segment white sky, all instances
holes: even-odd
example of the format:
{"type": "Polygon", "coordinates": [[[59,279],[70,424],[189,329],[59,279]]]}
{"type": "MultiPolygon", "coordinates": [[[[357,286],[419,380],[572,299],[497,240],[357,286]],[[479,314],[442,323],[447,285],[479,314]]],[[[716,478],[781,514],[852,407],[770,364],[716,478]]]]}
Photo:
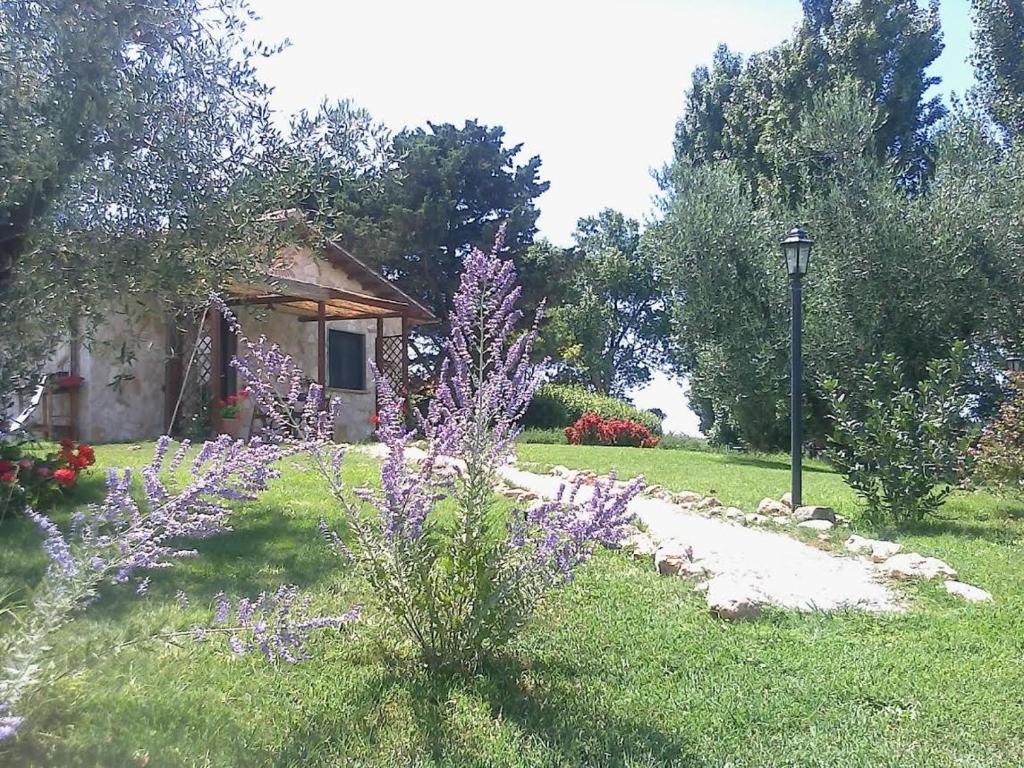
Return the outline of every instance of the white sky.
{"type": "MultiPolygon", "coordinates": [[[[317,106],[322,99],[350,98],[392,129],[476,118],[485,124],[505,127],[507,143],[523,143],[523,159],[540,154],[542,176],[552,188],[539,199],[541,234],[560,244],[568,244],[577,219],[608,206],[645,221],[656,187],[649,173],[670,158],[674,127],[693,68],[708,61],[720,41],[745,54],[775,45],[790,34],[800,18],[800,0],[527,0],[500,3],[489,0],[254,0],[253,7],[263,18],[255,30],[267,43],[289,37],[292,47],[261,64],[261,76],[275,88],[274,107],[284,114],[317,106]]],[[[963,63],[969,47],[966,19],[967,0],[942,0],[947,49],[937,67],[949,87],[961,92],[969,84],[970,70],[963,63]]],[[[696,419],[686,406],[683,389],[663,375],[633,396],[640,407],[660,407],[667,412],[666,430],[696,434],[696,419]]]]}

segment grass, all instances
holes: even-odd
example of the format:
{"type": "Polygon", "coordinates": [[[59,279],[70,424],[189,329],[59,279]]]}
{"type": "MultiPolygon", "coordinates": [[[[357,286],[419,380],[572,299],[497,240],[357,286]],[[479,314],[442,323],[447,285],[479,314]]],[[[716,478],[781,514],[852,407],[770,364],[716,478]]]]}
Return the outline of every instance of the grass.
{"type": "MultiPolygon", "coordinates": [[[[619,553],[600,552],[571,585],[545,603],[509,652],[469,680],[427,674],[373,612],[349,637],[317,640],[313,662],[274,669],[257,659],[237,660],[215,645],[119,644],[205,620],[217,591],[246,595],[290,581],[300,585],[325,609],[338,610],[365,598],[356,580],[322,547],[315,528],[322,513],[318,482],[293,461],[270,493],[237,513],[234,532],[199,544],[200,557],[154,575],[148,597],[113,588],[62,637],[73,672],[29,702],[33,729],[0,754],[0,764],[71,766],[408,766],[916,766],[1020,766],[1024,761],[1024,581],[1021,513],[985,496],[954,498],[944,510],[954,519],[898,536],[910,548],[947,559],[970,581],[994,592],[998,601],[990,606],[968,606],[931,585],[913,590],[913,611],[899,617],[771,615],[757,622],[729,624],[713,620],[686,581],[662,578],[619,553]],[[182,610],[174,596],[180,588],[190,594],[192,608],[182,610]]],[[[778,457],[520,444],[521,462],[643,474],[666,487],[713,493],[725,502],[750,509],[764,495],[777,497],[787,488],[788,466],[778,457]]],[[[0,593],[19,598],[41,571],[37,536],[22,520],[0,526],[0,593]]],[[[805,479],[805,496],[859,521],[857,502],[835,474],[812,462],[805,479]]],[[[138,465],[149,451],[108,445],[97,451],[101,462],[138,465]]],[[[353,485],[371,482],[375,467],[370,460],[352,455],[347,473],[353,485]]],[[[99,493],[98,472],[82,493],[99,493]]]]}

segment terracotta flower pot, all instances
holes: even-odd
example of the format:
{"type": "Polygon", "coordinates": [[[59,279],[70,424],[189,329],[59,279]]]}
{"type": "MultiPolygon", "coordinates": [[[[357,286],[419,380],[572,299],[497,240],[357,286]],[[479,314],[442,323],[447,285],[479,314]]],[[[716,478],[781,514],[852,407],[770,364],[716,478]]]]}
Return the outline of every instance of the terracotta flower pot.
{"type": "Polygon", "coordinates": [[[239,416],[229,418],[225,417],[221,417],[220,430],[222,434],[227,434],[236,439],[241,439],[244,437],[243,432],[245,428],[245,424],[239,416]]]}

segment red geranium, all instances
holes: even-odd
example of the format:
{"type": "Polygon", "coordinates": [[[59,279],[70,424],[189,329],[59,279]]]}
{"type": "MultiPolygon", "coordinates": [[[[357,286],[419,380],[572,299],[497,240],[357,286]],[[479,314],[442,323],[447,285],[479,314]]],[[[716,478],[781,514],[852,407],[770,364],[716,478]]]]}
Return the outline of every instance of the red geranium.
{"type": "Polygon", "coordinates": [[[0,474],[5,474],[15,469],[16,465],[15,463],[9,460],[5,459],[0,459],[0,474]]]}
{"type": "Polygon", "coordinates": [[[56,482],[63,487],[70,487],[74,485],[77,479],[77,472],[71,468],[63,467],[54,471],[53,477],[56,482]]]}
{"type": "Polygon", "coordinates": [[[369,421],[371,425],[375,426],[379,426],[381,420],[379,414],[374,413],[369,417],[369,421]]]}
{"type": "Polygon", "coordinates": [[[5,483],[12,483],[16,482],[17,478],[17,474],[12,471],[7,471],[0,475],[0,482],[5,483]]]}

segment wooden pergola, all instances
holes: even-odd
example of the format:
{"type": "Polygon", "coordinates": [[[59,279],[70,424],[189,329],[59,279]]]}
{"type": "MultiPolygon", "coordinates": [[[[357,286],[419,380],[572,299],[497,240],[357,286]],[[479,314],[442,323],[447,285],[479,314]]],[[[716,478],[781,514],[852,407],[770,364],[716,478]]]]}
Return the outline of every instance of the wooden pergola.
{"type": "MultiPolygon", "coordinates": [[[[322,386],[327,386],[327,322],[338,320],[376,320],[375,360],[377,367],[407,397],[409,393],[409,368],[408,351],[410,329],[417,325],[434,323],[438,320],[431,312],[348,252],[333,244],[328,244],[322,253],[323,257],[362,290],[296,279],[272,267],[265,283],[233,283],[227,289],[228,306],[263,306],[278,312],[294,315],[298,323],[317,323],[317,362],[316,381],[322,386]],[[385,334],[385,320],[400,320],[400,336],[385,334]]],[[[211,356],[214,361],[222,361],[221,337],[219,332],[220,314],[214,311],[210,317],[211,356]]],[[[213,400],[224,398],[220,377],[215,375],[211,380],[213,400]]]]}

